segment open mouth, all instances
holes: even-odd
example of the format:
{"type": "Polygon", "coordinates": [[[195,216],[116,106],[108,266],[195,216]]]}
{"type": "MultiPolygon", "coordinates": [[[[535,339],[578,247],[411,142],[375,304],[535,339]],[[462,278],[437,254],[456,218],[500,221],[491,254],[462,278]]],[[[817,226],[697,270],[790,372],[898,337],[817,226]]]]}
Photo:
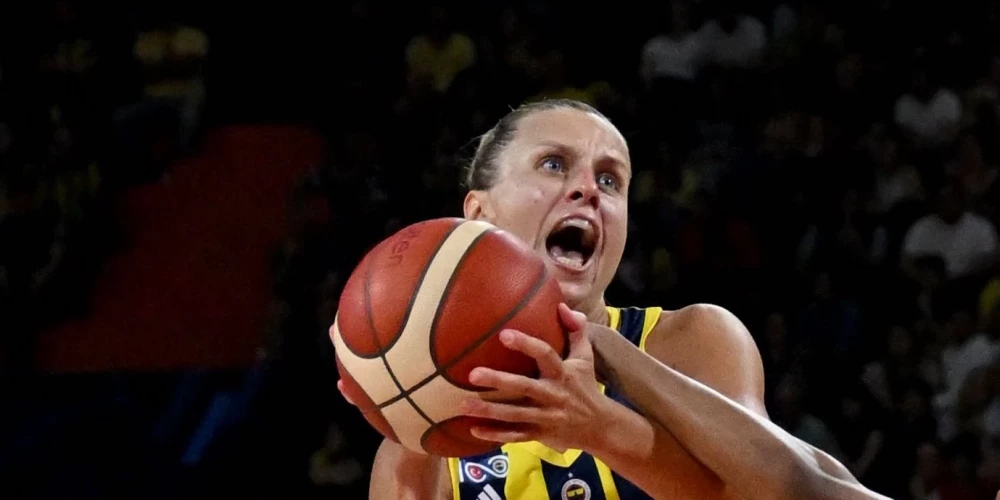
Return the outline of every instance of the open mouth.
{"type": "Polygon", "coordinates": [[[598,237],[596,229],[590,221],[580,218],[571,218],[563,221],[550,233],[546,240],[546,248],[549,255],[555,262],[570,269],[583,270],[591,260],[596,248],[598,237]]]}

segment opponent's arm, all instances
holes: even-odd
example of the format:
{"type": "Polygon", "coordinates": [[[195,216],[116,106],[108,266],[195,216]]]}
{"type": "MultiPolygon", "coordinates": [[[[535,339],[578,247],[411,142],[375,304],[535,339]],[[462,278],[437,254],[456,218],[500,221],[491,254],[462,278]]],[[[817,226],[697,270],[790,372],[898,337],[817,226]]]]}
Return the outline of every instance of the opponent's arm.
{"type": "MultiPolygon", "coordinates": [[[[696,459],[663,427],[607,397],[598,388],[595,378],[593,353],[584,328],[585,318],[570,328],[570,352],[565,360],[545,342],[522,333],[510,331],[502,332],[499,339],[509,348],[536,359],[540,372],[538,379],[480,367],[472,371],[469,378],[472,383],[524,398],[516,402],[491,401],[476,396],[464,402],[463,410],[466,414],[487,419],[471,431],[476,437],[501,443],[510,442],[539,441],[557,450],[580,449],[589,452],[652,497],[677,500],[721,500],[731,498],[719,477],[696,459]]],[[[561,312],[564,321],[573,314],[567,309],[561,312]]]]}
{"type": "Polygon", "coordinates": [[[451,485],[446,460],[439,457],[415,453],[392,441],[385,439],[377,452],[373,466],[369,490],[369,500],[395,499],[404,500],[451,500],[452,496],[451,485]]]}
{"type": "Polygon", "coordinates": [[[762,404],[762,367],[755,345],[739,320],[720,308],[701,306],[680,313],[689,315],[663,327],[670,331],[655,332],[647,341],[648,356],[612,330],[601,327],[591,327],[591,337],[601,370],[608,382],[626,394],[631,402],[651,420],[663,426],[696,458],[715,473],[728,487],[747,499],[881,499],[886,498],[864,489],[836,460],[795,438],[767,419],[762,404]],[[691,377],[656,359],[690,359],[693,365],[682,367],[691,377]],[[680,357],[663,352],[667,348],[691,350],[690,356],[680,357]]]}

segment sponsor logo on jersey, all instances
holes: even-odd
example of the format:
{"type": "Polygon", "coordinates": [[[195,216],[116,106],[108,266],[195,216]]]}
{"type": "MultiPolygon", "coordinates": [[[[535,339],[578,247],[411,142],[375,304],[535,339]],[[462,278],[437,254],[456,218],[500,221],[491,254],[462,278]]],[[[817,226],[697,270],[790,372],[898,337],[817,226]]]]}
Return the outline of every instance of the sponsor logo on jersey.
{"type": "Polygon", "coordinates": [[[491,477],[501,479],[506,477],[509,467],[509,462],[506,455],[496,455],[486,460],[486,465],[476,462],[463,462],[463,479],[466,478],[475,483],[481,483],[488,480],[491,477]]]}
{"type": "Polygon", "coordinates": [[[567,480],[564,484],[561,490],[561,494],[562,500],[591,500],[591,490],[589,485],[585,482],[576,478],[567,480]]]}

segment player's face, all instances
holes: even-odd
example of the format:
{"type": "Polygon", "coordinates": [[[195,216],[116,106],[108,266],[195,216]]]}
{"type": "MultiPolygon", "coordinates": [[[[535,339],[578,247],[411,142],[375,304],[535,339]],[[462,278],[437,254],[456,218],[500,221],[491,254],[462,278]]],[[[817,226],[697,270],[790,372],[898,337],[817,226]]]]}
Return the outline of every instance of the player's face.
{"type": "Polygon", "coordinates": [[[533,113],[521,119],[514,138],[499,157],[498,182],[487,192],[473,192],[466,198],[465,217],[485,219],[521,238],[537,251],[557,279],[568,304],[573,308],[589,314],[599,312],[605,290],[613,278],[623,253],[627,230],[627,193],[631,172],[628,150],[624,138],[610,122],[593,114],[573,109],[556,109],[533,113]]]}

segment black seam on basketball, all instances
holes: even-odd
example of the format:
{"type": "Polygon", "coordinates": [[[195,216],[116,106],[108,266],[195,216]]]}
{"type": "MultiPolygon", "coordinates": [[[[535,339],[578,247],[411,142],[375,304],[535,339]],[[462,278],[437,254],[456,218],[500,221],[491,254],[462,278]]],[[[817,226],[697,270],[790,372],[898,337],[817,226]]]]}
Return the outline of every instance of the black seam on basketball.
{"type": "MultiPolygon", "coordinates": [[[[412,399],[410,399],[385,356],[402,333],[411,312],[418,291],[434,258],[457,227],[463,225],[459,222],[447,232],[441,240],[425,266],[411,296],[406,313],[400,327],[389,346],[383,349],[378,341],[378,335],[372,323],[372,332],[379,357],[391,379],[401,394],[406,394],[405,398],[419,415],[431,425],[435,424],[412,399]]],[[[370,280],[371,266],[366,270],[365,289],[365,298],[366,310],[369,320],[373,322],[373,312],[371,308],[370,291],[370,280]]],[[[381,409],[382,405],[376,408],[381,409]]]]}
{"type": "MultiPolygon", "coordinates": [[[[548,278],[548,271],[544,263],[538,262],[541,270],[535,282],[518,304],[492,327],[488,332],[461,351],[453,360],[438,369],[443,378],[457,387],[475,392],[488,392],[494,389],[479,387],[471,384],[453,380],[448,374],[448,369],[458,363],[468,354],[480,346],[500,331],[503,327],[507,323],[519,313],[544,286],[548,278]]],[[[569,340],[564,331],[563,334],[569,340]]]]}
{"type": "Polygon", "coordinates": [[[459,362],[467,354],[477,348],[498,332],[505,324],[525,307],[548,280],[548,271],[544,263],[540,263],[542,270],[540,276],[521,300],[514,308],[483,335],[471,343],[450,361],[446,364],[439,366],[436,371],[407,390],[376,406],[380,409],[404,398],[409,399],[409,395],[426,385],[439,375],[457,387],[475,392],[485,392],[492,389],[462,384],[456,382],[447,376],[447,370],[459,362]]]}
{"type": "Polygon", "coordinates": [[[366,314],[371,324],[371,330],[373,337],[373,341],[377,349],[378,357],[381,361],[394,384],[399,391],[403,391],[402,386],[387,360],[385,356],[389,349],[382,349],[378,339],[378,335],[374,325],[373,312],[371,307],[370,292],[370,272],[371,268],[370,265],[366,272],[365,289],[365,298],[366,314]]]}
{"type": "MultiPolygon", "coordinates": [[[[434,251],[426,263],[413,289],[405,315],[401,321],[399,329],[394,336],[392,341],[385,349],[381,349],[380,357],[390,376],[403,398],[396,399],[405,399],[418,414],[432,427],[436,423],[411,399],[412,390],[404,390],[395,374],[391,368],[385,355],[389,352],[395,343],[400,337],[405,329],[412,311],[415,301],[424,280],[434,260],[438,254],[455,230],[464,224],[464,222],[458,222],[444,234],[434,251]]],[[[384,408],[380,404],[377,409],[384,408]]]]}
{"type": "MultiPolygon", "coordinates": [[[[447,231],[443,236],[427,261],[414,287],[399,327],[389,344],[383,347],[378,343],[376,334],[376,345],[379,349],[377,355],[358,356],[365,359],[373,359],[377,357],[381,357],[393,347],[400,337],[405,328],[412,310],[418,292],[434,259],[454,231],[464,223],[459,222],[447,231]]],[[[375,332],[373,315],[371,310],[370,289],[370,267],[369,273],[366,277],[365,285],[366,303],[367,313],[372,324],[372,331],[375,332]]]]}
{"type": "MultiPolygon", "coordinates": [[[[478,235],[468,246],[458,261],[453,272],[449,278],[441,297],[438,303],[432,320],[429,338],[429,345],[433,347],[435,344],[435,340],[439,322],[444,308],[460,273],[463,266],[466,262],[475,246],[479,244],[486,235],[496,232],[496,228],[491,228],[478,235]]],[[[438,360],[437,351],[431,347],[430,352],[433,366],[438,367],[438,360]]]]}
{"type": "MultiPolygon", "coordinates": [[[[369,258],[364,258],[361,263],[366,265],[363,286],[364,293],[363,297],[365,308],[365,314],[377,349],[378,341],[375,331],[370,305],[370,296],[368,286],[371,266],[371,262],[369,258]]],[[[353,349],[349,343],[344,338],[341,332],[341,338],[343,346],[353,355],[364,359],[373,359],[379,356],[377,351],[373,355],[359,353],[353,349]]],[[[335,318],[334,325],[340,331],[339,318],[339,314],[339,309],[335,318]]]]}

